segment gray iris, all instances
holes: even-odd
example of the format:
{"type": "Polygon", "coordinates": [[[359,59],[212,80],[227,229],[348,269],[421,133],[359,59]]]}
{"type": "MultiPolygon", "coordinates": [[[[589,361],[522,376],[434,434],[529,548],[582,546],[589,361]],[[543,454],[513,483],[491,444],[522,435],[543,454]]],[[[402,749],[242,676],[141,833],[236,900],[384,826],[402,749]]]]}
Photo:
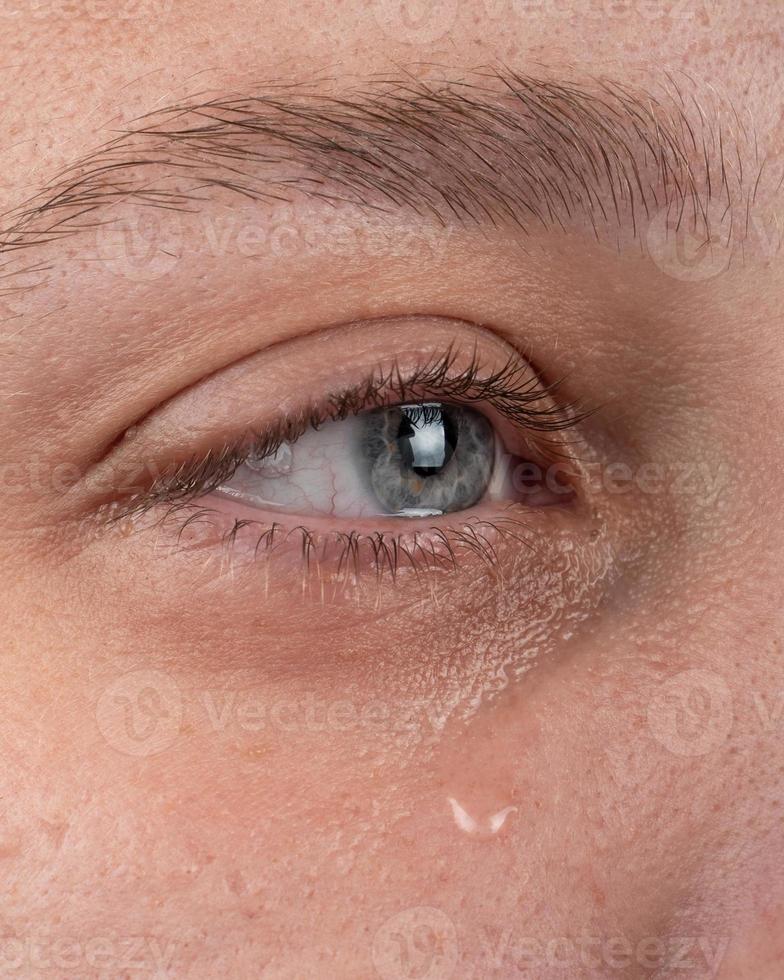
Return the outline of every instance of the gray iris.
{"type": "Polygon", "coordinates": [[[424,403],[374,410],[361,417],[364,423],[362,453],[367,465],[369,482],[384,514],[422,513],[427,514],[452,512],[466,509],[477,503],[485,493],[492,474],[494,458],[494,432],[483,414],[466,407],[436,403],[424,403]]]}

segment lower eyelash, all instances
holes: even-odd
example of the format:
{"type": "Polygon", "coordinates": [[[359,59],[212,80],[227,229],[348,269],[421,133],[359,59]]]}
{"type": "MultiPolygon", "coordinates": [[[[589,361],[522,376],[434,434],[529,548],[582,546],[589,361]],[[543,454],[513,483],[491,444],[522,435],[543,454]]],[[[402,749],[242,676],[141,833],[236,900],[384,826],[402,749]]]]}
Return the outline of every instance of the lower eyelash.
{"type": "MultiPolygon", "coordinates": [[[[465,559],[477,560],[490,569],[500,563],[498,547],[507,540],[535,552],[532,529],[527,522],[507,514],[487,519],[475,516],[467,518],[457,526],[430,526],[397,532],[346,530],[316,532],[302,524],[286,527],[279,522],[231,518],[231,526],[221,530],[218,525],[221,513],[212,508],[179,502],[153,521],[159,527],[173,520],[178,524],[175,536],[177,546],[187,550],[200,547],[199,538],[189,545],[185,539],[190,530],[197,531],[201,524],[213,530],[209,543],[219,543],[229,555],[236,552],[244,538],[244,553],[255,560],[291,552],[299,557],[304,572],[317,571],[320,576],[327,572],[338,580],[353,581],[369,571],[379,580],[387,577],[394,583],[402,570],[411,570],[415,575],[436,571],[457,571],[465,559]]],[[[130,521],[135,519],[120,515],[117,521],[130,521]]]]}

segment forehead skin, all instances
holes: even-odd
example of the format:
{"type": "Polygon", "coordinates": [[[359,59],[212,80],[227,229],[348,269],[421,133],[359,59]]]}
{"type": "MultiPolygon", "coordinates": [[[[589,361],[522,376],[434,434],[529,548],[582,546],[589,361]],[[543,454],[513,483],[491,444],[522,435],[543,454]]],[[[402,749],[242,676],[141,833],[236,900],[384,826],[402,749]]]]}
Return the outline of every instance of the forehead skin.
{"type": "MultiPolygon", "coordinates": [[[[464,959],[454,976],[508,976],[528,937],[552,940],[593,927],[605,965],[620,952],[601,943],[630,933],[638,943],[679,936],[694,960],[699,929],[709,950],[727,949],[720,968],[673,971],[675,976],[737,978],[781,975],[784,893],[781,877],[781,773],[784,769],[780,718],[782,536],[779,420],[784,409],[781,322],[781,257],[769,255],[752,270],[755,287],[734,284],[718,305],[728,317],[702,326],[691,351],[696,359],[720,349],[722,363],[732,362],[731,326],[743,335],[742,379],[728,397],[738,405],[715,423],[728,447],[743,447],[747,424],[765,462],[765,500],[749,496],[749,511],[771,517],[739,526],[685,527],[710,557],[695,565],[693,588],[614,632],[611,608],[600,652],[588,645],[580,670],[560,669],[530,722],[519,701],[478,718],[469,744],[444,755],[431,774],[445,795],[456,784],[475,812],[493,813],[509,802],[500,786],[514,783],[519,821],[499,845],[453,832],[461,813],[423,812],[416,772],[386,791],[391,755],[381,748],[371,781],[350,743],[329,756],[335,767],[323,772],[287,745],[259,777],[257,761],[208,745],[202,758],[194,748],[157,769],[139,764],[127,793],[87,759],[78,781],[67,729],[46,730],[47,716],[78,725],[67,712],[67,690],[52,710],[38,677],[17,682],[26,697],[7,742],[25,760],[32,713],[40,779],[14,775],[10,796],[21,800],[0,841],[0,860],[8,859],[13,901],[0,908],[0,934],[56,933],[55,917],[66,923],[65,935],[96,939],[140,932],[173,937],[181,975],[368,976],[374,933],[398,911],[443,904],[459,927],[464,959]],[[624,670],[656,673],[670,655],[685,669],[718,671],[732,689],[736,706],[733,748],[697,760],[647,755],[635,739],[647,714],[624,670]],[[562,710],[561,696],[597,709],[599,736],[580,754],[582,731],[562,710]],[[494,869],[497,894],[475,894],[473,874],[482,867],[494,869]],[[68,774],[48,798],[46,764],[68,774]],[[127,855],[112,845],[114,828],[118,839],[139,838],[127,855]],[[27,827],[34,822],[35,843],[26,855],[27,827]],[[561,755],[553,731],[573,750],[561,755]],[[297,864],[300,846],[311,864],[297,864]],[[69,887],[81,893],[69,906],[69,887]]],[[[1,9],[0,73],[4,91],[0,210],[15,209],[64,168],[149,111],[212,93],[257,91],[270,81],[298,82],[318,77],[348,83],[387,71],[460,72],[488,65],[535,72],[541,65],[633,81],[667,69],[716,88],[755,128],[760,156],[778,160],[784,152],[784,8],[779,0],[617,0],[474,0],[215,3],[167,0],[127,0],[105,17],[101,3],[14,1],[1,9]]],[[[104,639],[66,616],[50,646],[71,642],[85,659],[104,639]]],[[[46,589],[45,575],[31,589],[11,640],[24,663],[26,629],[35,634],[38,590],[46,589]]],[[[420,911],[390,928],[405,933],[411,922],[441,925],[440,913],[420,911]]],[[[773,189],[760,205],[774,226],[782,204],[773,189]]],[[[653,969],[620,967],[611,976],[664,976],[653,969]]],[[[672,398],[714,398],[708,386],[672,398]]],[[[537,975],[565,978],[556,965],[537,975]]]]}

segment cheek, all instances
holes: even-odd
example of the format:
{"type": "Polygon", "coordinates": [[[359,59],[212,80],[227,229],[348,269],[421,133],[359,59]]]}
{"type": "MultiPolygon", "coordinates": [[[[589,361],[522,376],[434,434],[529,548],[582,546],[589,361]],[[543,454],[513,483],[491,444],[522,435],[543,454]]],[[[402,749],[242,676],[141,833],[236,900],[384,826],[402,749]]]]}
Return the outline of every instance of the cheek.
{"type": "MultiPolygon", "coordinates": [[[[495,723],[476,714],[489,699],[505,703],[509,681],[538,660],[544,668],[554,642],[567,643],[576,609],[587,615],[598,596],[584,584],[602,579],[602,562],[590,566],[556,545],[535,562],[522,555],[503,578],[478,564],[473,576],[411,582],[370,613],[365,596],[348,593],[337,606],[276,592],[262,605],[255,582],[196,591],[187,605],[150,563],[148,576],[126,580],[106,607],[85,606],[61,623],[58,643],[46,626],[19,651],[15,684],[5,687],[10,702],[25,706],[12,738],[25,750],[5,771],[5,789],[18,808],[11,821],[26,846],[11,863],[22,919],[60,918],[64,932],[116,934],[122,927],[117,909],[134,908],[134,931],[171,940],[183,971],[190,957],[210,959],[217,915],[242,947],[241,957],[280,956],[308,975],[307,956],[334,947],[338,936],[365,971],[372,962],[373,936],[402,909],[440,908],[476,955],[534,875],[535,911],[559,880],[529,859],[557,812],[559,756],[543,751],[550,724],[537,705],[510,701],[495,723]],[[487,896],[482,916],[466,916],[460,896],[487,896]],[[45,892],[23,884],[49,868],[53,885],[45,892]],[[355,908],[348,927],[345,907],[355,908]]],[[[66,581],[51,585],[52,608],[68,608],[66,581]]],[[[90,581],[97,571],[81,568],[77,579],[90,581]]]]}
{"type": "MultiPolygon", "coordinates": [[[[663,812],[677,842],[689,821],[666,804],[673,782],[665,758],[630,782],[631,764],[621,779],[617,753],[635,743],[642,702],[631,678],[616,684],[579,663],[588,648],[573,649],[576,662],[560,673],[532,672],[523,689],[507,688],[496,697],[494,711],[465,718],[468,699],[456,696],[449,712],[424,700],[369,699],[366,685],[286,682],[268,686],[252,671],[203,672],[120,665],[58,680],[59,697],[27,732],[24,766],[6,768],[4,789],[19,808],[10,818],[25,846],[6,865],[18,894],[17,913],[29,922],[58,920],[66,934],[122,935],[123,909],[134,908],[134,932],[171,943],[176,970],[204,976],[229,932],[237,945],[238,971],[254,960],[276,957],[310,976],[326,950],[340,948],[343,975],[366,975],[379,954],[375,937],[395,924],[405,937],[424,907],[451,928],[468,963],[490,964],[499,956],[501,975],[510,975],[526,939],[541,941],[572,934],[576,922],[600,935],[642,929],[637,920],[659,912],[667,896],[655,889],[629,903],[627,876],[615,876],[617,865],[659,875],[660,842],[646,844],[649,821],[663,812]],[[23,883],[46,873],[50,888],[28,890],[23,883]],[[30,785],[29,772],[46,773],[46,780],[30,785]],[[395,920],[406,911],[414,922],[395,920]]],[[[372,660],[375,650],[355,640],[351,655],[372,660]]],[[[299,656],[324,654],[326,642],[315,642],[299,656]]],[[[464,636],[461,657],[482,659],[464,636]]],[[[435,661],[427,681],[448,670],[435,661]]],[[[677,846],[668,860],[674,867],[683,855],[677,846]]],[[[417,930],[411,928],[411,949],[418,949],[417,930]]]]}
{"type": "MultiPolygon", "coordinates": [[[[711,867],[731,868],[720,844],[760,815],[759,798],[745,791],[716,803],[717,786],[747,787],[760,766],[740,688],[731,687],[733,729],[708,712],[708,742],[676,688],[665,686],[685,671],[717,672],[728,647],[716,645],[713,619],[696,628],[688,610],[706,600],[705,590],[683,588],[683,608],[665,621],[608,588],[589,590],[585,583],[605,582],[606,569],[560,549],[533,565],[521,557],[503,582],[483,572],[461,586],[434,583],[417,599],[405,589],[373,612],[347,594],[337,608],[276,593],[262,607],[240,579],[218,608],[209,589],[185,606],[150,573],[156,604],[141,590],[124,596],[136,615],[123,620],[120,602],[61,618],[59,640],[27,634],[4,686],[8,709],[4,717],[5,879],[14,898],[16,931],[57,920],[64,934],[125,937],[125,909],[134,908],[133,933],[155,938],[181,975],[214,975],[232,935],[232,968],[242,975],[264,963],[315,976],[327,957],[338,975],[365,975],[404,952],[423,971],[434,932],[484,975],[552,969],[550,943],[581,930],[593,937],[661,938],[668,911],[690,902],[689,861],[699,852],[711,867]],[[594,616],[592,630],[575,631],[575,613],[600,612],[599,595],[613,604],[613,617],[594,616]],[[47,889],[29,889],[31,879],[48,881],[47,889]],[[536,663],[520,685],[508,683],[536,663]]],[[[581,948],[563,947],[567,975],[585,967],[581,948]]],[[[734,901],[738,887],[724,874],[715,901],[734,901]]],[[[687,934],[712,936],[717,928],[703,920],[687,934]]],[[[52,582],[52,608],[68,609],[52,582]]]]}

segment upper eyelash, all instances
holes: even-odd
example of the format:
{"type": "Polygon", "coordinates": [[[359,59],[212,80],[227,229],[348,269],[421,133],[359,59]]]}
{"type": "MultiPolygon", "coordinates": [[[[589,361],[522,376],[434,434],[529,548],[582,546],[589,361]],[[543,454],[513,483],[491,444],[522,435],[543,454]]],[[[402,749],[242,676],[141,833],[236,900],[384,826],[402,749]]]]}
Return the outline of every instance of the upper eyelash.
{"type": "Polygon", "coordinates": [[[402,372],[397,361],[385,370],[378,368],[364,381],[331,395],[321,404],[313,404],[294,415],[279,419],[263,430],[244,434],[240,439],[182,463],[168,473],[161,473],[147,490],[136,490],[127,497],[124,504],[112,507],[112,520],[143,513],[159,503],[188,502],[214,491],[231,478],[239,467],[252,455],[260,459],[274,454],[284,442],[294,443],[308,428],[317,429],[327,422],[341,420],[366,410],[424,396],[464,403],[488,402],[501,415],[520,428],[540,433],[560,432],[577,424],[590,414],[575,403],[559,404],[549,399],[561,385],[562,380],[543,386],[532,368],[512,354],[501,368],[483,377],[475,349],[467,366],[455,373],[451,372],[460,353],[452,344],[445,353],[406,373],[402,372]]]}
{"type": "Polygon", "coordinates": [[[488,401],[506,418],[529,429],[545,432],[559,431],[576,424],[584,416],[577,405],[541,404],[561,386],[562,380],[542,388],[536,373],[512,354],[499,370],[480,378],[481,365],[475,351],[468,365],[456,374],[450,373],[460,353],[451,345],[443,355],[403,376],[396,361],[386,372],[378,370],[370,379],[330,398],[338,419],[368,408],[388,403],[384,393],[393,393],[401,402],[418,390],[437,392],[439,398],[470,402],[488,401]]]}

